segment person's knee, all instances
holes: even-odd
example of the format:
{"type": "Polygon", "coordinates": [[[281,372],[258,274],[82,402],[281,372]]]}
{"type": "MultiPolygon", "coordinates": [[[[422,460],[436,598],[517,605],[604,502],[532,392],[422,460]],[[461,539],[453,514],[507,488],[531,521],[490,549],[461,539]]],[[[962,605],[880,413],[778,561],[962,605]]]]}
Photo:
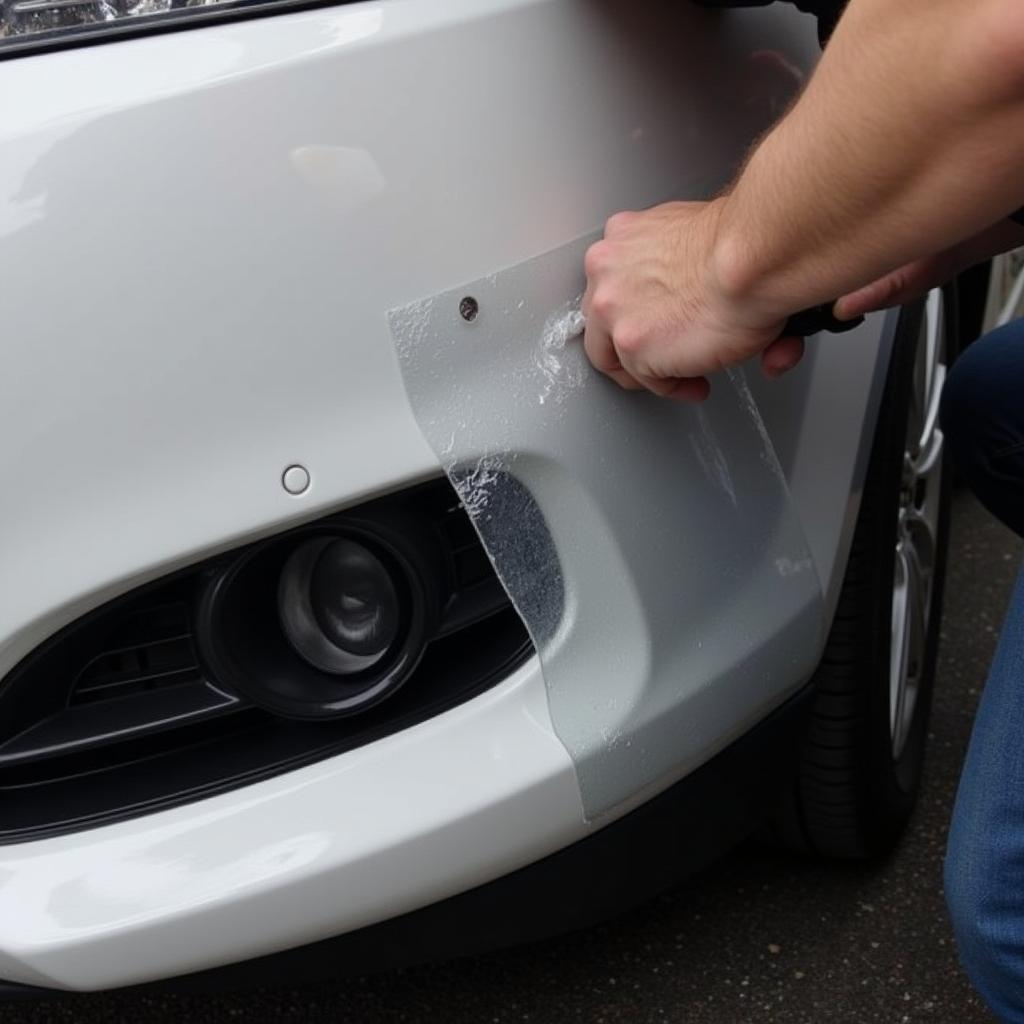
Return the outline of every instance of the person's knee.
{"type": "Polygon", "coordinates": [[[1003,414],[998,407],[1004,373],[1004,348],[996,331],[978,341],[964,352],[948,373],[941,402],[940,423],[953,459],[963,474],[972,481],[987,474],[992,454],[1000,448],[1000,422],[1003,414]]]}
{"type": "Polygon", "coordinates": [[[948,449],[962,471],[967,472],[969,463],[973,461],[971,453],[978,449],[977,438],[979,423],[975,415],[977,408],[978,375],[965,366],[966,354],[948,372],[943,391],[940,409],[940,423],[948,449]]]}
{"type": "Polygon", "coordinates": [[[1024,322],[1016,321],[985,336],[965,351],[948,374],[941,403],[940,422],[952,460],[960,474],[990,509],[1014,529],[1021,529],[1021,495],[1024,491],[1024,407],[1020,398],[1024,385],[1024,322]]]}

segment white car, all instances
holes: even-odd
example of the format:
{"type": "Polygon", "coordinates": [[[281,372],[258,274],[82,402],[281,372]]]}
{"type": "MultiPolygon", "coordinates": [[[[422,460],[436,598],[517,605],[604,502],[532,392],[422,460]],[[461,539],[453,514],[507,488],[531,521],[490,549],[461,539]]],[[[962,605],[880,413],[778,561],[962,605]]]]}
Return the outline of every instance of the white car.
{"type": "Polygon", "coordinates": [[[814,338],[801,368],[776,383],[747,368],[716,380],[707,406],[683,407],[620,392],[592,372],[572,339],[536,350],[536,332],[579,296],[582,251],[611,213],[676,197],[705,198],[728,180],[746,146],[784,107],[819,53],[813,20],[784,5],[743,12],[579,0],[374,0],[358,3],[1,0],[0,251],[3,304],[0,448],[0,969],[4,990],[99,990],[221,969],[212,982],[443,957],[582,923],[656,891],[758,829],[819,855],[866,856],[891,847],[908,817],[919,778],[938,627],[947,507],[938,398],[960,324],[950,290],[915,308],[872,316],[852,334],[814,338]]]}

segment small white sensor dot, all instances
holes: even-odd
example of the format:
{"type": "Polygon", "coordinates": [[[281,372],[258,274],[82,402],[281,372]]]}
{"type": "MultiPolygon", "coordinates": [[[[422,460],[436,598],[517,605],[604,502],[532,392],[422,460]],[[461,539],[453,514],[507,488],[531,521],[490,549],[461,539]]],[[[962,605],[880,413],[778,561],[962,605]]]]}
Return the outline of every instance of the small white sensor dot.
{"type": "Polygon", "coordinates": [[[310,487],[310,475],[307,469],[300,465],[292,465],[285,470],[282,477],[282,483],[284,488],[289,494],[297,496],[305,492],[310,487]]]}

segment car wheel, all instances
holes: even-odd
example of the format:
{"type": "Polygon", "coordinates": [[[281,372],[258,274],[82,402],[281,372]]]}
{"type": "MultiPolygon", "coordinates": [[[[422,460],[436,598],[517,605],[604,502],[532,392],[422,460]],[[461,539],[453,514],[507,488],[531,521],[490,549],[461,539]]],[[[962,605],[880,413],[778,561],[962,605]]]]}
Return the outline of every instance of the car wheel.
{"type": "Polygon", "coordinates": [[[998,255],[992,259],[988,279],[987,295],[979,333],[986,333],[1020,316],[1024,307],[1024,248],[998,255]]]}
{"type": "Polygon", "coordinates": [[[935,669],[949,520],[950,474],[945,471],[943,436],[938,424],[939,405],[949,353],[956,353],[956,292],[951,289],[933,291],[924,303],[902,311],[880,411],[857,524],[837,610],[814,681],[815,693],[797,778],[775,832],[788,844],[805,852],[840,858],[860,858],[881,854],[895,845],[912,811],[920,781],[935,669]]]}

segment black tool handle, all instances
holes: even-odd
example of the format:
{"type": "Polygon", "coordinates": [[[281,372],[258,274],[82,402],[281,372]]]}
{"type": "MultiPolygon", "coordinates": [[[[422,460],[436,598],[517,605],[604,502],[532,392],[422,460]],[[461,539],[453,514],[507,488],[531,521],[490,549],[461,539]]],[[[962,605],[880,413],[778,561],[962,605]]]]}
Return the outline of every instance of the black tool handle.
{"type": "Polygon", "coordinates": [[[852,320],[840,320],[833,315],[833,303],[825,303],[794,314],[788,319],[781,336],[797,336],[804,337],[824,331],[839,333],[850,331],[864,322],[864,317],[860,316],[852,320]]]}
{"type": "MultiPolygon", "coordinates": [[[[775,0],[696,0],[701,6],[723,8],[737,8],[761,6],[767,6],[775,0]]],[[[832,0],[788,0],[791,4],[803,12],[820,16],[823,9],[828,10],[838,5],[832,0]]]]}

